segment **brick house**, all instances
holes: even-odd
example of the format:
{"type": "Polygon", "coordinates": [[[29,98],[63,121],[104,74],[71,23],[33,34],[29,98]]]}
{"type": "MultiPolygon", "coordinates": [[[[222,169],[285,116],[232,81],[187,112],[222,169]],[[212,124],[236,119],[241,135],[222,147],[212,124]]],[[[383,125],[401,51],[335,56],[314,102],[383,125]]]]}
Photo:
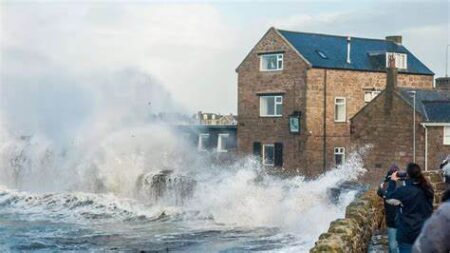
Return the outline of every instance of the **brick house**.
{"type": "Polygon", "coordinates": [[[349,119],[362,108],[386,86],[386,55],[393,55],[399,68],[398,83],[399,87],[432,88],[434,74],[427,67],[402,45],[401,36],[391,36],[384,40],[295,32],[270,28],[235,70],[238,74],[238,153],[243,154],[253,154],[261,157],[263,164],[269,166],[280,167],[292,172],[298,172],[307,176],[315,176],[343,161],[350,148],[350,128],[349,119]]]}
{"type": "Polygon", "coordinates": [[[365,181],[374,183],[379,181],[384,175],[389,165],[395,163],[404,168],[410,162],[415,161],[426,170],[438,170],[440,162],[450,153],[450,93],[444,85],[437,89],[418,89],[397,87],[397,71],[393,68],[388,71],[388,87],[360,111],[351,119],[351,141],[356,147],[371,144],[372,148],[364,158],[364,163],[369,172],[364,176],[365,181]]]}

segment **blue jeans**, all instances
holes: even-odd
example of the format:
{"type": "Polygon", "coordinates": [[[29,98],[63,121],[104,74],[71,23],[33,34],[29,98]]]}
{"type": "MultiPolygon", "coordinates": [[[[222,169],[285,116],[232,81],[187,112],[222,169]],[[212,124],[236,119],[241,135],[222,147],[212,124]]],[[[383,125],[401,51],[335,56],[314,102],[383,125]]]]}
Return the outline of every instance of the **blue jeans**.
{"type": "Polygon", "coordinates": [[[398,244],[399,250],[399,252],[402,253],[411,253],[412,251],[412,246],[414,245],[410,244],[400,243],[398,244]]]}
{"type": "Polygon", "coordinates": [[[388,243],[389,249],[389,253],[399,253],[398,242],[397,244],[396,235],[397,230],[396,228],[388,227],[387,226],[388,243]]]}

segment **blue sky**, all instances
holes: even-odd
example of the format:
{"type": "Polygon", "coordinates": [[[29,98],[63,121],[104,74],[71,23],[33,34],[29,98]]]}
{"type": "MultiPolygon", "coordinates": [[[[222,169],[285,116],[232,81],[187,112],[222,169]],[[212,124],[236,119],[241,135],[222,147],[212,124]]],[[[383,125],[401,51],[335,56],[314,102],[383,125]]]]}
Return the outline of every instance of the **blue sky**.
{"type": "MultiPolygon", "coordinates": [[[[26,89],[38,84],[22,80],[47,80],[54,73],[75,79],[71,83],[83,82],[81,76],[96,75],[134,68],[149,75],[166,89],[188,113],[199,110],[225,113],[236,112],[237,106],[236,94],[237,78],[234,70],[253,46],[271,26],[283,29],[374,38],[383,38],[388,35],[403,35],[404,44],[440,77],[445,73],[445,48],[449,41],[449,5],[447,1],[433,1],[426,1],[262,1],[183,1],[157,2],[153,1],[121,2],[104,1],[93,3],[77,1],[3,2],[0,6],[1,21],[2,85],[5,85],[5,76],[14,81],[16,86],[26,89]],[[23,75],[25,65],[27,76],[23,75]]],[[[53,85],[48,84],[47,91],[51,92],[53,85]]],[[[63,89],[66,84],[62,83],[58,90],[63,89]]],[[[79,103],[86,103],[84,96],[79,103]]],[[[89,91],[83,90],[82,95],[89,91]]],[[[39,87],[47,85],[40,83],[39,87]]],[[[86,104],[80,104],[84,109],[86,104]]],[[[39,101],[34,98],[28,100],[39,101]]]]}

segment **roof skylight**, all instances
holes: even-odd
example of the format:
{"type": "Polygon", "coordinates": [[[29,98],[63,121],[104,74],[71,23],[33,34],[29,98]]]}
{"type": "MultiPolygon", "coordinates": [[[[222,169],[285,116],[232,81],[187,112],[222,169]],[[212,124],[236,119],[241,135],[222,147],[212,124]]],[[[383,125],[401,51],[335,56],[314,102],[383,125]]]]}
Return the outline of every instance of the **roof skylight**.
{"type": "Polygon", "coordinates": [[[323,52],[319,50],[316,50],[316,53],[323,59],[328,59],[327,55],[323,52]]]}

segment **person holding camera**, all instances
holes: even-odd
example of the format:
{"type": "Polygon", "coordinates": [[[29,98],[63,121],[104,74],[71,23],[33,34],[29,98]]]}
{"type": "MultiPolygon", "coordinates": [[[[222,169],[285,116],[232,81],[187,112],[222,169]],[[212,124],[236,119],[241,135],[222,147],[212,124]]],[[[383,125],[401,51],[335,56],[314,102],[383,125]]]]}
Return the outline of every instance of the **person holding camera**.
{"type": "Polygon", "coordinates": [[[398,205],[400,209],[396,236],[400,253],[410,253],[412,250],[412,246],[420,233],[424,222],[432,215],[433,207],[434,190],[422,173],[420,166],[414,163],[411,163],[407,165],[406,173],[398,171],[392,174],[386,194],[386,201],[390,204],[398,205]],[[396,181],[403,180],[405,185],[397,187],[396,181]]]}
{"type": "Polygon", "coordinates": [[[387,203],[386,198],[387,188],[391,179],[392,174],[398,171],[399,169],[397,165],[393,164],[389,168],[384,180],[380,185],[377,192],[378,195],[383,198],[384,202],[385,213],[385,217],[387,229],[388,241],[389,253],[398,253],[398,244],[396,238],[397,224],[397,220],[398,206],[392,205],[387,203]]]}

